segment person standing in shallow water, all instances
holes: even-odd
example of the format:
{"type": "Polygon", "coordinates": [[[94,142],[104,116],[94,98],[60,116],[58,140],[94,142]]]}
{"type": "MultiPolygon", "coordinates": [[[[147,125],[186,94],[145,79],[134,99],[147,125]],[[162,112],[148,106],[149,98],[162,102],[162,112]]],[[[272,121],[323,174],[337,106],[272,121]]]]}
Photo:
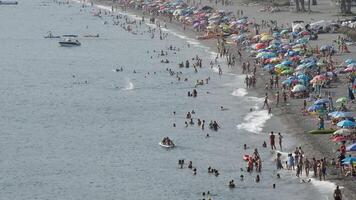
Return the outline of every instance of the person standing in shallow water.
{"type": "Polygon", "coordinates": [[[279,131],[278,136],[278,137],[280,149],[282,152],[282,141],[283,137],[279,131]]]}
{"type": "Polygon", "coordinates": [[[334,192],[333,197],[334,195],[334,200],[342,200],[342,196],[341,189],[340,191],[338,184],[334,192]]]}
{"type": "Polygon", "coordinates": [[[270,134],[270,142],[271,150],[276,150],[275,141],[275,136],[273,132],[273,130],[270,134]]]}

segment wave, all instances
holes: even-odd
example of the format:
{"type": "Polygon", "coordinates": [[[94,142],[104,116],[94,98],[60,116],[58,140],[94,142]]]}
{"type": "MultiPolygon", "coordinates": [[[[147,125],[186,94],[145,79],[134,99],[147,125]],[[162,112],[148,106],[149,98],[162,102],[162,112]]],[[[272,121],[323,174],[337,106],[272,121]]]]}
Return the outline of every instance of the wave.
{"type": "Polygon", "coordinates": [[[121,90],[133,90],[135,88],[133,83],[132,82],[128,80],[126,86],[121,90]]]}
{"type": "Polygon", "coordinates": [[[247,90],[244,88],[239,88],[235,90],[231,93],[231,95],[239,97],[242,97],[248,94],[247,90]]]}
{"type": "MultiPolygon", "coordinates": [[[[248,131],[253,133],[257,133],[257,134],[261,133],[263,128],[265,124],[272,116],[270,113],[269,115],[267,110],[256,110],[249,113],[245,116],[243,120],[244,122],[238,125],[237,126],[238,129],[240,129],[248,131]]],[[[256,107],[255,105],[255,109],[258,109],[257,105],[256,107]]]]}

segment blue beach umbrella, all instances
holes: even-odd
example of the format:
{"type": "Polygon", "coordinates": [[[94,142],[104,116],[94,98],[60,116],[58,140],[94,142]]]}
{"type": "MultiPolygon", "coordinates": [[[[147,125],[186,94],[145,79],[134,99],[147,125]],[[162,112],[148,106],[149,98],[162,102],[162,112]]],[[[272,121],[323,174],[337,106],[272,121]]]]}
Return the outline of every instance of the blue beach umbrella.
{"type": "Polygon", "coordinates": [[[356,161],[356,157],[348,157],[342,160],[343,165],[344,164],[351,164],[351,162],[355,163],[356,161]]]}
{"type": "Polygon", "coordinates": [[[283,65],[291,65],[293,63],[291,61],[287,60],[284,61],[280,63],[283,65]]]}
{"type": "Polygon", "coordinates": [[[346,151],[356,151],[356,143],[352,144],[346,147],[346,151]]]}
{"type": "Polygon", "coordinates": [[[339,122],[338,121],[337,126],[340,127],[347,128],[351,128],[355,127],[355,122],[348,120],[343,120],[339,122]]]}
{"type": "Polygon", "coordinates": [[[320,105],[313,105],[311,106],[307,109],[309,112],[317,111],[315,110],[319,110],[323,107],[320,105]]]}
{"type": "Polygon", "coordinates": [[[319,99],[315,101],[314,104],[315,105],[321,105],[325,103],[329,103],[329,100],[327,99],[319,99]]]}
{"type": "Polygon", "coordinates": [[[354,63],[356,63],[356,60],[349,58],[350,59],[346,59],[345,62],[345,63],[349,64],[354,63]]]}
{"type": "Polygon", "coordinates": [[[335,111],[328,114],[328,115],[334,118],[347,118],[352,117],[355,115],[351,112],[347,112],[335,111]]]}

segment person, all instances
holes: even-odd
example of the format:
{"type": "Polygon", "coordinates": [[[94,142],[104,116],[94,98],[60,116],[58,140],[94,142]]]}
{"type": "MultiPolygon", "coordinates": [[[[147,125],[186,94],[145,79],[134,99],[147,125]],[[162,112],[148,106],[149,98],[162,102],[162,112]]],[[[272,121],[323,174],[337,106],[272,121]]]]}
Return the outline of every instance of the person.
{"type": "Polygon", "coordinates": [[[283,137],[279,131],[278,136],[280,149],[282,152],[282,141],[283,137]]]}
{"type": "Polygon", "coordinates": [[[268,109],[269,108],[268,101],[268,93],[265,94],[264,103],[262,109],[266,108],[265,107],[265,105],[268,109]]]}
{"type": "Polygon", "coordinates": [[[192,169],[192,161],[189,161],[189,163],[188,168],[191,169],[192,169]]]}
{"type": "Polygon", "coordinates": [[[231,188],[235,188],[234,180],[231,180],[229,183],[229,187],[231,188]]]}
{"type": "Polygon", "coordinates": [[[267,148],[267,145],[266,141],[264,141],[262,146],[265,148],[267,148]]]}
{"type": "Polygon", "coordinates": [[[306,158],[304,164],[306,176],[309,177],[310,162],[309,162],[308,158],[306,158]]]}
{"type": "Polygon", "coordinates": [[[257,184],[260,180],[260,176],[258,174],[255,179],[255,181],[257,184]]]}
{"type": "Polygon", "coordinates": [[[324,130],[324,118],[321,116],[319,116],[319,128],[317,129],[321,130],[324,130]]]}
{"type": "Polygon", "coordinates": [[[342,194],[340,188],[339,190],[339,186],[338,184],[334,192],[333,197],[334,195],[334,200],[342,200],[342,194]]]}
{"type": "Polygon", "coordinates": [[[273,130],[270,134],[270,142],[271,148],[272,150],[276,149],[275,144],[275,136],[273,132],[273,130]]]}

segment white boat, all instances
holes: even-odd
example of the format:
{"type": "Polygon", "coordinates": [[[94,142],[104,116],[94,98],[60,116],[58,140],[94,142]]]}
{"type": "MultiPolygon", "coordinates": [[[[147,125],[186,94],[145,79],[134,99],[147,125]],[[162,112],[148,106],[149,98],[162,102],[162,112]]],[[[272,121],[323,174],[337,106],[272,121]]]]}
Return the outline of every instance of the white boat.
{"type": "Polygon", "coordinates": [[[175,146],[173,143],[170,145],[163,144],[162,142],[159,142],[159,144],[161,147],[168,148],[174,148],[175,146]]]}
{"type": "Polygon", "coordinates": [[[19,3],[16,1],[0,1],[0,5],[16,5],[19,3]]]}
{"type": "Polygon", "coordinates": [[[69,47],[80,46],[81,44],[78,40],[74,40],[68,39],[64,41],[61,41],[59,42],[60,46],[65,47],[69,47]]]}

